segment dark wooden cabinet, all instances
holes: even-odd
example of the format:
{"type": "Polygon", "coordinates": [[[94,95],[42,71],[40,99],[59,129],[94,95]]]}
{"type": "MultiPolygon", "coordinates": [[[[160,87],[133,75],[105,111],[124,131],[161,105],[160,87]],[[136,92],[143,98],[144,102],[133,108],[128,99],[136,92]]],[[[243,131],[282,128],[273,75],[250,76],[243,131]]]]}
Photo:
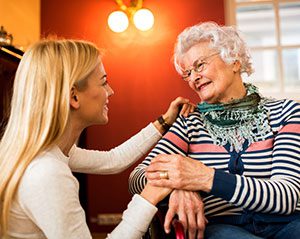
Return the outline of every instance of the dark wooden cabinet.
{"type": "Polygon", "coordinates": [[[0,46],[0,97],[1,101],[0,102],[0,117],[1,135],[6,124],[9,116],[10,108],[10,104],[12,93],[14,77],[19,63],[22,57],[23,53],[21,50],[17,49],[12,46],[0,46]]]}

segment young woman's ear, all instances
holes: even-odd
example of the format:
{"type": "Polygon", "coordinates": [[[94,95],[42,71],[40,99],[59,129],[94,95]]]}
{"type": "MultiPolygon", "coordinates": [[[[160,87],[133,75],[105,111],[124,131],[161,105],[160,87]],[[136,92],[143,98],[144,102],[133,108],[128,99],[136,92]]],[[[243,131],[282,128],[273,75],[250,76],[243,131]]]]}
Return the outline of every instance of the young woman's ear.
{"type": "Polygon", "coordinates": [[[72,108],[77,109],[80,107],[79,100],[77,94],[77,89],[74,87],[72,87],[70,94],[70,105],[72,108]]]}
{"type": "Polygon", "coordinates": [[[236,60],[233,64],[233,71],[234,73],[239,72],[241,68],[241,64],[240,61],[236,60]]]}

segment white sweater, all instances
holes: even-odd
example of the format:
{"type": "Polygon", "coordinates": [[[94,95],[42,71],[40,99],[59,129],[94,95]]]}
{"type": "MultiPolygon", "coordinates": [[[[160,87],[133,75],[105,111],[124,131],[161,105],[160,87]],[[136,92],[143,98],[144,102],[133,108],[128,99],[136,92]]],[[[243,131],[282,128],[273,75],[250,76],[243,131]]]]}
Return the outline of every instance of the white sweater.
{"type": "MultiPolygon", "coordinates": [[[[150,124],[136,135],[119,146],[107,152],[99,151],[86,150],[73,146],[67,158],[57,146],[41,154],[33,160],[27,168],[21,181],[15,199],[12,204],[9,222],[9,226],[8,235],[14,238],[27,238],[34,239],[38,238],[69,239],[92,238],[86,223],[85,214],[79,202],[79,185],[77,180],[72,174],[71,170],[79,172],[102,174],[112,174],[120,172],[127,168],[135,162],[151,148],[158,140],[161,136],[153,125],[150,124]]],[[[158,209],[138,195],[135,195],[123,215],[123,220],[107,238],[116,238],[129,239],[140,238],[145,232],[152,218],[158,209]]]]}

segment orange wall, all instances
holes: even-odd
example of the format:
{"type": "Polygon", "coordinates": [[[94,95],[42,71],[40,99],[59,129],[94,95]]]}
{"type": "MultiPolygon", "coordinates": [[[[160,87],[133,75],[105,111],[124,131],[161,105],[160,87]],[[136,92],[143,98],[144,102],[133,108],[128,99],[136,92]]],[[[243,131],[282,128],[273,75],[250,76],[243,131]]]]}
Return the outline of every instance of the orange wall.
{"type": "MultiPolygon", "coordinates": [[[[143,5],[152,10],[155,16],[155,26],[150,32],[142,33],[132,28],[122,34],[113,33],[108,28],[106,23],[108,14],[118,7],[113,0],[91,0],[87,1],[81,0],[41,0],[41,31],[43,35],[54,34],[65,37],[86,39],[92,41],[100,47],[107,49],[103,60],[108,75],[108,79],[116,94],[110,98],[109,109],[109,124],[105,126],[98,126],[90,127],[87,131],[87,147],[95,149],[109,149],[121,143],[166,110],[171,100],[180,95],[191,98],[196,104],[197,98],[178,76],[174,69],[170,60],[176,36],[186,27],[202,21],[212,20],[224,25],[224,11],[223,0],[189,0],[185,1],[163,0],[146,0],[143,5]]],[[[128,176],[133,167],[121,174],[110,176],[97,176],[89,175],[87,179],[88,208],[87,212],[90,217],[94,217],[99,213],[111,213],[123,211],[131,197],[128,192],[128,176]]],[[[95,226],[91,226],[93,231],[100,229],[95,226]]]]}

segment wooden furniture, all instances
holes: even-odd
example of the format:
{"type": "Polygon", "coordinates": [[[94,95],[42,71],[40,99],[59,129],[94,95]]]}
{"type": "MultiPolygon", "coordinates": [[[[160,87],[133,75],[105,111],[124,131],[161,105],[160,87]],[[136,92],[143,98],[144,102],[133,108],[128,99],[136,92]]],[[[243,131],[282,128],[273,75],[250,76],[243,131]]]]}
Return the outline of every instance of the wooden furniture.
{"type": "Polygon", "coordinates": [[[0,135],[2,135],[3,131],[8,119],[10,110],[10,104],[12,93],[13,84],[15,73],[21,58],[22,58],[23,53],[21,50],[17,49],[12,46],[5,45],[1,46],[0,44],[0,86],[1,84],[0,91],[0,135]]]}

